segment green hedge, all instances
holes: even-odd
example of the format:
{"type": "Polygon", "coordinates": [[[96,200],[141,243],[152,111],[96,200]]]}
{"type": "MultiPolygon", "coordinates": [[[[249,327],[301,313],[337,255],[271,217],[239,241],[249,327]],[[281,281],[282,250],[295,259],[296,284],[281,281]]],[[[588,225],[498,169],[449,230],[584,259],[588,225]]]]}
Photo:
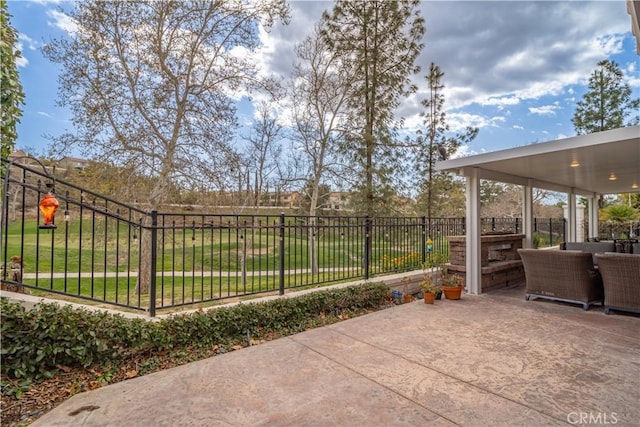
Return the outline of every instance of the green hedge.
{"type": "MultiPolygon", "coordinates": [[[[142,319],[127,319],[122,316],[52,304],[39,304],[29,310],[18,304],[9,302],[3,297],[1,303],[1,373],[10,379],[22,379],[21,384],[26,386],[33,380],[54,376],[60,367],[88,367],[96,364],[115,365],[129,357],[142,354],[153,354],[159,351],[229,345],[243,343],[247,345],[250,340],[276,335],[280,337],[387,306],[389,302],[389,289],[383,282],[315,292],[291,298],[283,298],[261,303],[244,303],[234,306],[168,317],[156,322],[142,319]]],[[[3,391],[16,394],[13,381],[9,391],[9,383],[3,383],[3,391]]]]}

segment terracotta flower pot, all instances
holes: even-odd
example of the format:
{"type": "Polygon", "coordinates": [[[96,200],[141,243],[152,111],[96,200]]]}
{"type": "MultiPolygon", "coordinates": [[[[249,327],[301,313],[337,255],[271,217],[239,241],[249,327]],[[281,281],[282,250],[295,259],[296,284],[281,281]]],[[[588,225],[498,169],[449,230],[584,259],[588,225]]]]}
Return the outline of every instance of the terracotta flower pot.
{"type": "Polygon", "coordinates": [[[446,299],[457,300],[461,299],[462,287],[458,286],[455,287],[451,286],[442,286],[442,289],[446,299]]]}
{"type": "Polygon", "coordinates": [[[423,293],[423,297],[425,304],[434,304],[435,298],[435,294],[431,293],[423,293]]]}

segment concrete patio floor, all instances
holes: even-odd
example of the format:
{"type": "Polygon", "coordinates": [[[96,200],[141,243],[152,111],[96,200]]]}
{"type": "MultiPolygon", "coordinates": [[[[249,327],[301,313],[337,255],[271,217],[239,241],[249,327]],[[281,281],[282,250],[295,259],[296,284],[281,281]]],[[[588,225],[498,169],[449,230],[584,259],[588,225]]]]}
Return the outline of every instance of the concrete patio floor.
{"type": "Polygon", "coordinates": [[[598,425],[637,426],[640,419],[640,317],[621,314],[606,315],[597,307],[585,312],[579,306],[540,300],[524,301],[524,286],[477,296],[464,295],[460,301],[438,300],[434,306],[418,301],[343,322],[76,395],[35,422],[32,426],[209,426],[232,425],[315,426],[413,426],[434,425],[491,426],[598,425]]]}

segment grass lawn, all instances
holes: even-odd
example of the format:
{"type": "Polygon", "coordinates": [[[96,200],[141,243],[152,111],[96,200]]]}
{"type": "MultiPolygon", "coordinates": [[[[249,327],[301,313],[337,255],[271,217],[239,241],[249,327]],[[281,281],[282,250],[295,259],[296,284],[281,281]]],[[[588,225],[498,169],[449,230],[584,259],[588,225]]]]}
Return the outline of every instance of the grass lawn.
{"type": "MultiPolygon", "coordinates": [[[[312,268],[312,254],[306,229],[286,228],[283,241],[285,250],[280,254],[280,231],[273,226],[236,228],[227,226],[214,228],[163,228],[158,230],[156,261],[156,307],[160,308],[278,291],[280,287],[280,256],[284,265],[284,288],[288,289],[364,278],[364,241],[358,233],[350,237],[333,229],[320,231],[314,240],[317,271],[312,268]]],[[[148,232],[119,219],[92,217],[61,222],[55,230],[39,229],[36,220],[14,221],[9,224],[5,244],[7,256],[21,255],[25,263],[23,282],[34,287],[33,292],[54,292],[87,299],[96,299],[112,304],[144,309],[149,307],[148,295],[137,295],[136,290],[142,244],[148,242],[148,232]]],[[[378,234],[371,247],[370,275],[418,269],[421,265],[420,244],[403,234],[378,234]]]]}

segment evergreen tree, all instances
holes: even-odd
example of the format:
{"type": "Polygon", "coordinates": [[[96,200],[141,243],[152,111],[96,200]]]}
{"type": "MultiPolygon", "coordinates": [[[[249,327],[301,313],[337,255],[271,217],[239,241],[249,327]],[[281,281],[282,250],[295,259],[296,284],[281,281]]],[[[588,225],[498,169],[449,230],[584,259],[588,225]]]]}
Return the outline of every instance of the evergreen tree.
{"type": "MultiPolygon", "coordinates": [[[[416,144],[418,151],[417,161],[418,179],[421,180],[420,187],[426,193],[426,197],[419,197],[422,202],[426,201],[427,216],[430,222],[434,211],[443,212],[439,207],[434,208],[434,192],[457,188],[452,181],[452,178],[445,173],[439,173],[434,169],[437,159],[444,159],[455,152],[460,146],[473,140],[477,135],[479,129],[469,127],[462,133],[453,134],[446,121],[445,98],[443,93],[444,85],[441,81],[444,74],[437,65],[431,63],[429,72],[425,77],[428,87],[428,97],[421,102],[426,111],[422,113],[424,129],[419,129],[416,144]]],[[[445,199],[439,197],[437,201],[445,204],[445,199]]]]}
{"type": "Polygon", "coordinates": [[[588,91],[578,103],[572,121],[576,134],[585,134],[614,129],[638,124],[640,119],[638,112],[640,105],[640,98],[632,99],[631,95],[632,91],[629,83],[625,82],[623,73],[615,62],[610,60],[604,60],[597,63],[598,67],[589,78],[588,91]],[[625,123],[627,116],[631,116],[629,121],[625,123]]]}
{"type": "Polygon", "coordinates": [[[415,91],[416,87],[410,84],[410,76],[420,71],[414,63],[423,46],[420,42],[424,33],[424,21],[419,12],[417,0],[393,1],[380,0],[362,1],[338,0],[330,14],[326,11],[323,16],[326,26],[323,33],[330,51],[338,55],[344,64],[349,64],[357,76],[352,83],[346,104],[352,116],[344,123],[350,127],[343,150],[357,175],[361,177],[359,188],[365,213],[373,215],[376,203],[384,202],[391,176],[398,171],[399,145],[394,142],[397,136],[397,122],[393,116],[402,96],[415,91]]]}
{"type": "Polygon", "coordinates": [[[20,82],[16,62],[21,56],[21,52],[14,49],[17,37],[16,30],[11,26],[10,19],[11,15],[9,14],[6,0],[0,0],[0,83],[1,117],[0,129],[1,141],[1,154],[5,159],[13,151],[17,137],[17,132],[16,127],[19,122],[22,115],[22,110],[21,106],[24,105],[24,95],[22,86],[20,82]]]}

